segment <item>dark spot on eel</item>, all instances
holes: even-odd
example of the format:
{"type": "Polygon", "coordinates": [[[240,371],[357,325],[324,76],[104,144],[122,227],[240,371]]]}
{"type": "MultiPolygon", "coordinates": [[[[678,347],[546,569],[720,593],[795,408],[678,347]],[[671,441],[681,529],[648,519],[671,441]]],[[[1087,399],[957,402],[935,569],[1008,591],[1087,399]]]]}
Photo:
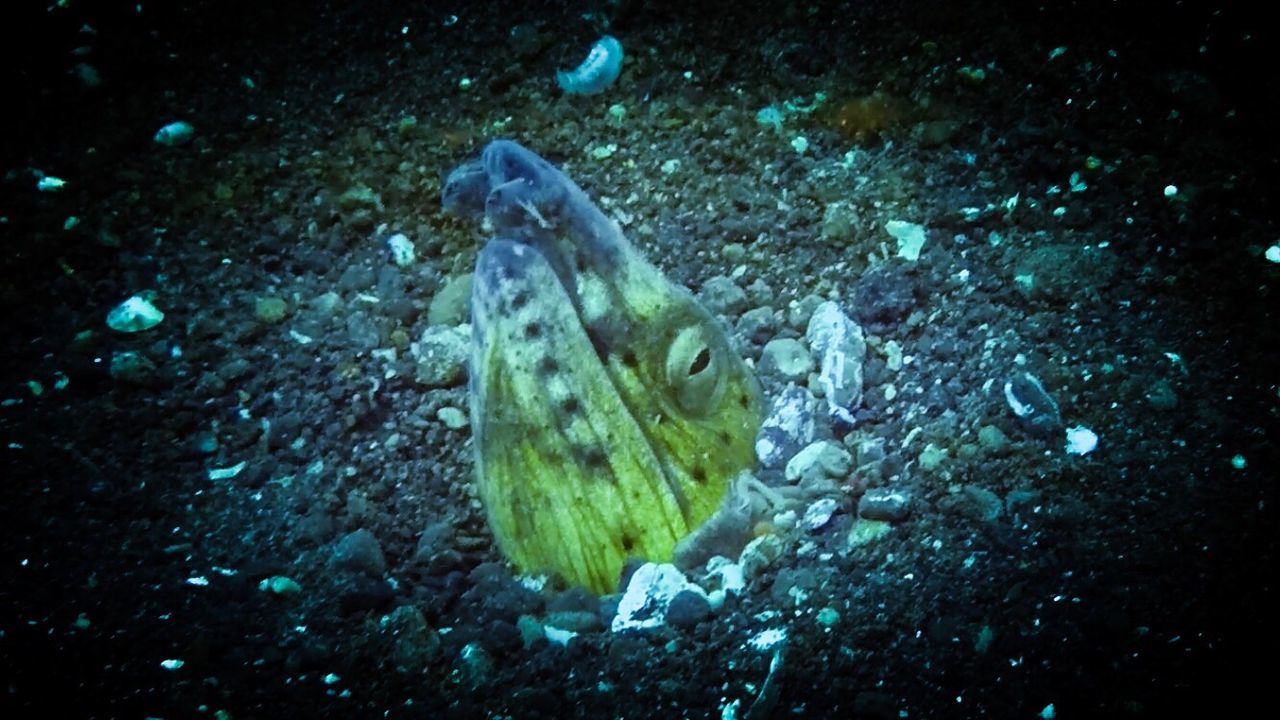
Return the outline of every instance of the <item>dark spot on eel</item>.
{"type": "Polygon", "coordinates": [[[588,467],[597,469],[607,465],[607,458],[603,450],[598,447],[592,447],[585,450],[582,454],[582,463],[588,467]]]}
{"type": "Polygon", "coordinates": [[[544,375],[551,375],[557,373],[559,370],[558,362],[550,356],[543,356],[538,363],[538,371],[544,375]]]}

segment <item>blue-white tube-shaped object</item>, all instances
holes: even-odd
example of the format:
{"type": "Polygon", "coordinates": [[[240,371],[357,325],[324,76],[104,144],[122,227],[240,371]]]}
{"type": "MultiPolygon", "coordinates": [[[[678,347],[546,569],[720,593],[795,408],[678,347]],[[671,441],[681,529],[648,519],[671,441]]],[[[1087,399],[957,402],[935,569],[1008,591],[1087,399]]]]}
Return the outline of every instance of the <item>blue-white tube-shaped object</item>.
{"type": "Polygon", "coordinates": [[[566,93],[587,95],[599,93],[612,84],[619,76],[624,56],[623,49],[619,41],[611,36],[604,36],[593,45],[586,59],[575,69],[557,71],[557,82],[566,93]]]}
{"type": "Polygon", "coordinates": [[[190,124],[184,121],[177,121],[166,125],[158,130],[154,136],[154,141],[159,144],[169,146],[181,145],[190,140],[194,133],[194,127],[190,124]]]}

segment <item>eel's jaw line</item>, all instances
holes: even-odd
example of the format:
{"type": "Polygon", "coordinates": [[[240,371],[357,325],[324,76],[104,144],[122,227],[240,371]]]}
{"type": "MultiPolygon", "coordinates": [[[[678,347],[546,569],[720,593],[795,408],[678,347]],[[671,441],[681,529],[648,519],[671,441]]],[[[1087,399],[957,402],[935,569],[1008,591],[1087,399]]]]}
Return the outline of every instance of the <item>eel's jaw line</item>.
{"type": "Polygon", "coordinates": [[[522,200],[518,204],[523,209],[537,222],[540,228],[545,229],[552,229],[553,225],[547,220],[544,217],[530,201],[526,200],[522,200]]]}

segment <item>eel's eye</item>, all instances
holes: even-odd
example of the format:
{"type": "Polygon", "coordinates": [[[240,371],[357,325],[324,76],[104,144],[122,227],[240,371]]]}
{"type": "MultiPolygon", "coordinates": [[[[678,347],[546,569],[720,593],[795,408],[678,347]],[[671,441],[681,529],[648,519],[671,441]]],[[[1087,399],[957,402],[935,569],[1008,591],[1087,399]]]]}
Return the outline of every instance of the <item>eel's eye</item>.
{"type": "Polygon", "coordinates": [[[709,344],[701,328],[694,325],[681,329],[674,337],[668,350],[665,366],[667,382],[681,408],[695,414],[709,411],[716,405],[724,388],[724,360],[721,356],[722,350],[709,344]]]}

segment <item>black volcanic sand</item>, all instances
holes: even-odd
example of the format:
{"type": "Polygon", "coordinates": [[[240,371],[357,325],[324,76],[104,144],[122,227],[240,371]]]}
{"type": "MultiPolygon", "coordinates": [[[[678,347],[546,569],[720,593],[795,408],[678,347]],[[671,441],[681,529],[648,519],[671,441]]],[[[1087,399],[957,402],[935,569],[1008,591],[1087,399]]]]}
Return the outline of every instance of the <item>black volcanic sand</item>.
{"type": "Polygon", "coordinates": [[[1277,241],[1274,37],[1238,11],[1159,3],[1127,15],[1105,2],[974,4],[911,2],[737,3],[713,10],[677,2],[452,4],[262,3],[72,3],[4,11],[3,294],[0,641],[4,717],[731,717],[848,717],[1222,717],[1264,693],[1276,642],[1277,268],[1263,253],[1277,241]],[[418,381],[410,347],[431,324],[464,321],[465,297],[450,280],[471,271],[483,232],[438,211],[442,176],[493,137],[511,137],[561,165],[666,273],[695,290],[732,284],[745,292],[718,307],[744,356],[758,362],[766,340],[801,336],[813,296],[834,300],[871,335],[864,400],[846,447],[882,440],[886,459],[855,482],[909,493],[910,513],[879,540],[849,548],[858,496],[844,491],[836,517],[815,532],[779,528],[784,554],[705,620],[633,634],[606,630],[617,599],[521,581],[494,548],[473,489],[470,430],[441,420],[468,402],[461,379],[433,388],[418,381]],[[1095,430],[1100,444],[1090,455],[1067,455],[1061,429],[1046,438],[1027,431],[1010,412],[1001,387],[1022,370],[1037,376],[1060,406],[1064,424],[1095,430]],[[553,71],[576,65],[607,26],[629,52],[620,80],[598,97],[563,96],[553,71]],[[167,316],[157,327],[131,335],[107,329],[107,310],[144,290],[167,316]],[[780,134],[756,122],[757,109],[822,91],[825,107],[787,118],[780,134]],[[897,218],[929,228],[918,262],[897,258],[883,223],[897,218]],[[521,635],[550,616],[581,630],[566,646],[521,635]],[[787,632],[772,683],[757,703],[774,654],[747,642],[771,627],[787,632]],[[196,126],[191,142],[166,148],[151,140],[157,128],[177,119],[196,126]],[[393,265],[384,239],[400,231],[417,246],[416,263],[393,265]],[[834,205],[853,219],[843,235],[823,222],[834,205]],[[37,192],[37,171],[67,182],[60,191],[37,192]],[[293,580],[295,593],[261,590],[273,577],[293,580]]]}

